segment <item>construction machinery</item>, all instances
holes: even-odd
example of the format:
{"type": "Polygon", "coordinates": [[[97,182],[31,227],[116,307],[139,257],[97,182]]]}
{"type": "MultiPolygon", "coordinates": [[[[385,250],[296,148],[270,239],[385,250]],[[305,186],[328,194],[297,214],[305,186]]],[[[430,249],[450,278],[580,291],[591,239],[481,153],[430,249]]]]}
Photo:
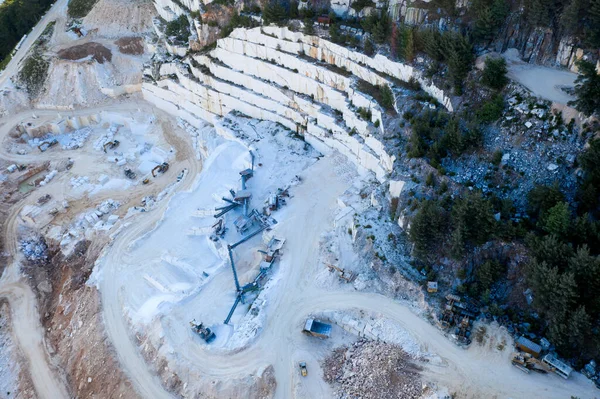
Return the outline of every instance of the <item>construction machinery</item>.
{"type": "Polygon", "coordinates": [[[338,276],[341,280],[343,280],[348,283],[352,282],[356,277],[356,273],[343,269],[331,264],[327,264],[328,269],[332,272],[336,271],[339,273],[338,276]]]}
{"type": "Polygon", "coordinates": [[[316,337],[323,338],[330,338],[332,326],[331,325],[312,318],[308,318],[305,323],[303,330],[303,332],[316,337]]]}
{"type": "Polygon", "coordinates": [[[535,343],[523,336],[520,336],[515,342],[515,347],[521,351],[526,352],[530,354],[535,358],[539,358],[542,352],[542,347],[538,344],[535,343]]]}
{"type": "Polygon", "coordinates": [[[525,352],[515,352],[512,356],[511,362],[513,366],[526,373],[530,373],[532,371],[537,372],[543,374],[547,373],[546,367],[538,360],[529,353],[525,352]]]}
{"type": "Polygon", "coordinates": [[[154,168],[152,170],[152,176],[155,177],[160,173],[164,173],[169,169],[169,165],[167,162],[163,162],[163,163],[158,165],[154,168]]]}
{"type": "Polygon", "coordinates": [[[142,182],[142,184],[146,185],[147,184],[151,181],[150,180],[149,178],[145,178],[142,182]]]}
{"type": "Polygon", "coordinates": [[[38,149],[42,152],[44,152],[50,148],[58,144],[58,140],[56,139],[52,139],[43,142],[38,145],[38,149]]]}
{"type": "Polygon", "coordinates": [[[204,326],[202,322],[198,324],[193,320],[194,321],[190,321],[190,325],[193,331],[199,335],[206,343],[210,343],[216,339],[216,335],[215,334],[211,329],[205,326],[204,326]]]}
{"type": "Polygon", "coordinates": [[[300,371],[302,376],[305,377],[307,376],[307,367],[306,362],[300,362],[299,365],[300,371]]]}
{"type": "Polygon", "coordinates": [[[462,344],[469,345],[471,342],[470,336],[472,331],[470,331],[472,322],[470,322],[469,317],[466,316],[462,318],[455,331],[458,342],[462,344]]]}
{"type": "Polygon", "coordinates": [[[219,218],[216,223],[211,226],[212,230],[213,228],[213,232],[210,236],[210,239],[215,242],[219,240],[218,239],[224,235],[227,229],[223,218],[219,218]]]}
{"type": "Polygon", "coordinates": [[[125,169],[124,172],[126,177],[133,180],[134,179],[137,177],[136,173],[132,171],[132,170],[128,168],[129,169],[125,169]]]}
{"type": "Polygon", "coordinates": [[[51,197],[52,198],[50,194],[47,194],[39,198],[38,199],[38,204],[41,205],[45,204],[50,201],[51,197]]]}
{"type": "Polygon", "coordinates": [[[120,143],[118,140],[107,141],[103,146],[103,150],[105,154],[109,150],[110,150],[114,149],[118,147],[120,143]]]}

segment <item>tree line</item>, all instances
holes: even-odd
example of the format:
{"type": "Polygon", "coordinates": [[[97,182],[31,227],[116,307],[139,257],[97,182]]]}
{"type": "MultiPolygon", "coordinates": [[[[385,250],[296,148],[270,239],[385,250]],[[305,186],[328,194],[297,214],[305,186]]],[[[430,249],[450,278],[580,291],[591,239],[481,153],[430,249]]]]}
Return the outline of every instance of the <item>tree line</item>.
{"type": "Polygon", "coordinates": [[[38,22],[51,5],[54,0],[7,0],[0,5],[0,61],[8,56],[24,35],[28,33],[38,22]]]}

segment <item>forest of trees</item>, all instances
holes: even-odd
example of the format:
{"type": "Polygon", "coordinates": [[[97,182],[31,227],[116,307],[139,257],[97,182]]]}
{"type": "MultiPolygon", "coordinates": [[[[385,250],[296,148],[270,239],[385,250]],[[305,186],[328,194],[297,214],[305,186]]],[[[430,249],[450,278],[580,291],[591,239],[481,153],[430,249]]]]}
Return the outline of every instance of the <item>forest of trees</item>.
{"type": "Polygon", "coordinates": [[[0,62],[9,55],[21,38],[31,30],[50,6],[54,0],[7,0],[0,5],[0,62]]]}
{"type": "MultiPolygon", "coordinates": [[[[600,332],[597,327],[600,322],[600,225],[600,210],[600,139],[594,139],[587,150],[579,156],[579,162],[584,172],[584,179],[579,189],[578,202],[571,205],[557,186],[536,186],[528,195],[527,217],[517,226],[511,220],[515,210],[511,200],[484,197],[480,192],[467,190],[453,199],[446,193],[447,187],[440,186],[433,197],[420,201],[415,215],[411,222],[410,237],[415,246],[416,258],[425,265],[442,255],[461,260],[472,256],[474,250],[494,241],[523,243],[529,252],[529,260],[521,267],[527,285],[533,292],[533,307],[541,316],[538,332],[547,336],[563,356],[589,359],[600,355],[600,332]],[[500,219],[493,217],[498,211],[500,219]]],[[[484,257],[460,277],[466,282],[458,290],[479,299],[491,306],[489,290],[496,282],[506,277],[506,260],[494,254],[484,257]]]]}

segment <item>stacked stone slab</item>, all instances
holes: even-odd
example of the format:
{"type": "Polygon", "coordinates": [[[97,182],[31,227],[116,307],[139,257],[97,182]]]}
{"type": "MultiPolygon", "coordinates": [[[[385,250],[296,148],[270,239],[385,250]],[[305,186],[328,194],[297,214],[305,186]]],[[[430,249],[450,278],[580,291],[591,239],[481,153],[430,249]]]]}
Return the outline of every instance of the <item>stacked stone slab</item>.
{"type": "MultiPolygon", "coordinates": [[[[158,80],[143,83],[142,91],[147,100],[197,127],[201,126],[203,120],[218,126],[218,119],[232,111],[237,111],[254,118],[274,121],[303,136],[307,142],[325,154],[335,149],[347,156],[361,172],[372,171],[381,182],[392,171],[395,156],[388,154],[383,144],[377,137],[383,133],[382,110],[374,99],[354,89],[356,79],[319,65],[316,61],[323,61],[337,66],[374,85],[391,85],[390,80],[385,75],[404,80],[414,77],[424,82],[411,67],[392,62],[383,57],[373,59],[318,38],[291,32],[286,29],[265,27],[250,29],[237,29],[227,38],[219,40],[215,49],[205,55],[192,55],[182,60],[161,65],[158,80]],[[371,110],[371,121],[362,120],[357,111],[359,107],[371,110]]],[[[451,106],[440,90],[432,90],[430,86],[423,86],[444,104],[451,106]]]]}

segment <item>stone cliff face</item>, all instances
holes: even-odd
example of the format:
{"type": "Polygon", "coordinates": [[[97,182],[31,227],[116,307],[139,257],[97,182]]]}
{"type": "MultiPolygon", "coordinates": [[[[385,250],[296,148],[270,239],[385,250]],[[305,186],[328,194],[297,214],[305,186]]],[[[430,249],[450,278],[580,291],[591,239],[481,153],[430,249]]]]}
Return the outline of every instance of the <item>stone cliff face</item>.
{"type": "Polygon", "coordinates": [[[206,55],[190,55],[181,62],[170,62],[160,65],[158,73],[148,68],[146,75],[153,77],[145,82],[142,89],[145,99],[196,126],[200,126],[203,120],[218,126],[221,117],[235,110],[253,118],[274,121],[303,136],[307,142],[323,153],[338,150],[356,164],[359,171],[373,172],[379,181],[384,181],[393,169],[395,156],[388,152],[380,138],[384,132],[383,111],[374,99],[357,90],[355,85],[358,78],[374,86],[391,85],[391,79],[407,80],[416,79],[424,90],[450,111],[454,109],[449,98],[444,92],[422,77],[420,72],[410,66],[392,61],[380,55],[372,58],[314,36],[309,36],[276,27],[237,29],[227,38],[217,40],[217,47],[206,55]],[[371,117],[367,120],[360,116],[359,108],[369,110],[371,117]],[[323,64],[334,65],[333,70],[323,64]]]}
{"type": "Polygon", "coordinates": [[[503,52],[510,48],[517,48],[521,57],[525,62],[550,66],[559,66],[568,68],[577,73],[576,61],[584,57],[588,58],[592,61],[597,61],[598,55],[588,51],[587,53],[577,45],[577,41],[573,38],[568,36],[562,36],[551,29],[537,28],[533,28],[528,26],[523,22],[520,14],[512,14],[495,39],[492,44],[493,49],[498,52],[503,52]]]}
{"type": "MultiPolygon", "coordinates": [[[[578,59],[585,58],[594,62],[598,61],[599,56],[598,51],[584,51],[574,38],[564,35],[559,31],[528,26],[522,18],[522,10],[512,13],[489,47],[498,52],[503,52],[510,48],[516,48],[524,61],[529,63],[567,67],[576,73],[577,69],[575,64],[578,59]]],[[[425,26],[444,29],[453,23],[438,14],[439,10],[431,6],[430,1],[391,0],[388,5],[388,11],[393,21],[397,21],[414,26],[425,26]]],[[[356,12],[351,8],[353,0],[338,0],[332,3],[332,9],[340,16],[355,16],[356,12]]],[[[456,0],[456,6],[459,14],[468,8],[468,2],[464,0],[456,0]]],[[[384,2],[376,1],[376,8],[382,10],[385,6],[384,2]]],[[[370,13],[372,8],[366,8],[359,13],[360,16],[370,13]]],[[[597,67],[600,71],[600,62],[597,67]]]]}

